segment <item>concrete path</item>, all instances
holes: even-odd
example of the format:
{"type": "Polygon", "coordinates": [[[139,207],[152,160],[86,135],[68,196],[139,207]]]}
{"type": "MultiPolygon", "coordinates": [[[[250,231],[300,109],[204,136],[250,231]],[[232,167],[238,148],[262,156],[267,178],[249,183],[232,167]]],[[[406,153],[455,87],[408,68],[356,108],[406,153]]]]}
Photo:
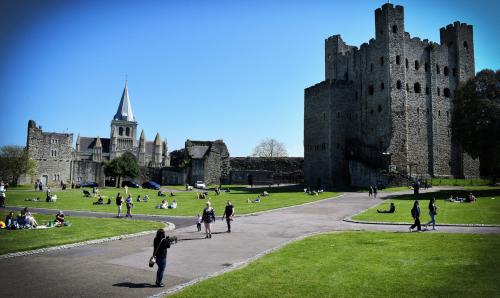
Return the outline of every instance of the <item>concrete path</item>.
{"type": "MultiPolygon", "coordinates": [[[[16,296],[20,290],[25,296],[47,297],[66,297],[70,296],[87,297],[105,296],[118,297],[142,297],[159,294],[168,289],[205,276],[219,272],[231,266],[245,261],[263,252],[308,234],[318,232],[350,230],[373,230],[403,232],[408,231],[406,226],[352,224],[341,220],[379,203],[380,199],[388,195],[380,193],[379,199],[371,199],[361,193],[346,193],[342,197],[251,216],[239,217],[234,220],[232,233],[225,233],[225,224],[219,219],[215,225],[216,234],[210,239],[204,239],[204,235],[195,231],[195,225],[182,227],[171,233],[178,236],[181,241],[169,250],[166,282],[167,288],[152,288],[156,267],[151,270],[146,264],[152,252],[152,236],[124,240],[25,257],[14,258],[0,261],[0,297],[16,296]]],[[[500,233],[500,228],[442,227],[431,233],[500,233]]]]}

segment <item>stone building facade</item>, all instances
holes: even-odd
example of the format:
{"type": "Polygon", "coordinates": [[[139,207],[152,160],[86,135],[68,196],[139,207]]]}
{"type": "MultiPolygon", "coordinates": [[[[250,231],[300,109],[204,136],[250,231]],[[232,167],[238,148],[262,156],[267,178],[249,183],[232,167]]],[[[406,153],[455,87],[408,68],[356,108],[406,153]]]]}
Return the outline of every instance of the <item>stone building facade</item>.
{"type": "Polygon", "coordinates": [[[380,176],[380,170],[392,171],[425,177],[470,177],[479,176],[479,161],[471,158],[461,150],[460,146],[452,141],[450,128],[453,94],[459,83],[475,75],[474,61],[473,27],[464,23],[456,22],[440,29],[440,44],[410,36],[404,29],[404,7],[386,4],[375,11],[375,38],[364,44],[359,48],[345,44],[339,34],[325,39],[325,81],[305,89],[304,112],[304,175],[307,184],[328,187],[344,184],[364,185],[376,183],[380,176]]]}
{"type": "Polygon", "coordinates": [[[76,140],[76,148],[72,148],[73,140],[73,134],[68,134],[48,132],[43,132],[41,127],[37,127],[35,121],[29,120],[28,127],[27,146],[30,158],[37,161],[38,167],[35,179],[39,179],[45,184],[75,183],[96,182],[104,186],[106,178],[104,174],[104,163],[127,152],[132,153],[137,159],[140,166],[144,168],[143,172],[159,172],[157,171],[148,171],[147,168],[161,168],[169,165],[167,141],[161,139],[159,132],[153,141],[147,141],[143,130],[138,140],[136,136],[138,123],[134,117],[128,91],[128,85],[126,84],[121,97],[118,109],[111,122],[110,138],[78,136],[76,140]]]}

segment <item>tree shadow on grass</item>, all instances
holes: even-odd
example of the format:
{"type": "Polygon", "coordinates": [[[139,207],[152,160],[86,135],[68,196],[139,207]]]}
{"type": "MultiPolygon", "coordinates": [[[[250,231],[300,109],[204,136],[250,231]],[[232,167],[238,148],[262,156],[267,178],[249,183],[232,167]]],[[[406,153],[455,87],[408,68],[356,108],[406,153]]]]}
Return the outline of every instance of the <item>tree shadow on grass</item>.
{"type": "Polygon", "coordinates": [[[156,285],[148,283],[141,283],[125,282],[121,282],[123,283],[119,283],[113,284],[113,286],[118,287],[137,288],[150,288],[157,287],[156,285]]]}

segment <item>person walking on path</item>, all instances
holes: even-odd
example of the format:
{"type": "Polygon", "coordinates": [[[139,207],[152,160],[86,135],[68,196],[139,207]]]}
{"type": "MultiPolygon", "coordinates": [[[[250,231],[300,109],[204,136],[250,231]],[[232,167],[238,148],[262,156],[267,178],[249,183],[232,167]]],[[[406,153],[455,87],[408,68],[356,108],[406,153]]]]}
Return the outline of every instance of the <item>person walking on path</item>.
{"type": "Polygon", "coordinates": [[[433,228],[431,229],[436,230],[435,225],[435,217],[437,214],[437,209],[436,200],[434,196],[429,202],[429,214],[431,218],[431,219],[425,226],[426,230],[427,228],[427,226],[432,223],[433,228]]]}
{"type": "Polygon", "coordinates": [[[369,190],[368,194],[369,192],[369,197],[372,197],[373,193],[373,189],[371,185],[370,185],[369,190]]]}
{"type": "Polygon", "coordinates": [[[373,189],[373,195],[375,199],[377,196],[377,192],[378,190],[376,185],[373,189]]]}
{"type": "Polygon", "coordinates": [[[223,220],[225,216],[228,230],[227,231],[229,234],[231,231],[231,221],[233,220],[234,212],[235,214],[235,209],[231,202],[232,201],[227,201],[227,206],[226,204],[225,210],[223,216],[223,220]]]}
{"type": "Polygon", "coordinates": [[[211,238],[212,228],[212,224],[215,220],[215,214],[214,210],[211,206],[211,203],[208,201],[206,204],[206,208],[203,210],[202,219],[204,223],[205,227],[206,237],[204,238],[211,238]]]}
{"type": "Polygon", "coordinates": [[[126,185],[124,187],[125,193],[127,196],[128,192],[128,186],[126,185]]]}
{"type": "Polygon", "coordinates": [[[158,229],[157,233],[153,243],[154,251],[153,256],[155,259],[158,267],[156,275],[156,279],[155,284],[159,287],[164,287],[166,284],[162,283],[165,270],[167,266],[167,249],[170,248],[170,242],[165,233],[164,229],[158,229]]]}
{"type": "Polygon", "coordinates": [[[121,217],[123,201],[123,198],[120,193],[118,193],[116,199],[116,204],[118,208],[118,212],[117,217],[119,218],[121,217]]]}
{"type": "Polygon", "coordinates": [[[201,228],[202,216],[199,214],[198,213],[196,221],[197,231],[200,232],[201,232],[201,228]]]}
{"type": "Polygon", "coordinates": [[[131,196],[131,194],[130,193],[125,201],[127,210],[126,217],[132,217],[131,210],[133,206],[133,200],[131,196]]]}
{"type": "Polygon", "coordinates": [[[417,201],[415,201],[412,209],[411,210],[411,214],[414,220],[414,224],[409,228],[410,232],[416,227],[419,232],[421,231],[420,215],[420,211],[419,202],[417,201]]]}

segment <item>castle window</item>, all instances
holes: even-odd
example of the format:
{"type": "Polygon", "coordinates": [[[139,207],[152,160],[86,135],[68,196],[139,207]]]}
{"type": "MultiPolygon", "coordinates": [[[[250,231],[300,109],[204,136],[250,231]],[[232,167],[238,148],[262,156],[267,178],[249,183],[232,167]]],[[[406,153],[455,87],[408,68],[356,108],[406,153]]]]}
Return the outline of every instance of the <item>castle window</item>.
{"type": "Polygon", "coordinates": [[[420,111],[419,108],[417,108],[417,114],[418,116],[420,111]]]}
{"type": "Polygon", "coordinates": [[[440,74],[440,69],[439,65],[436,65],[436,73],[439,74],[440,74]]]}
{"type": "Polygon", "coordinates": [[[463,43],[463,47],[466,49],[468,49],[468,45],[467,41],[464,41],[463,43]]]}
{"type": "Polygon", "coordinates": [[[398,26],[394,25],[392,27],[392,33],[397,33],[397,27],[398,26]]]}
{"type": "Polygon", "coordinates": [[[349,79],[348,72],[345,72],[344,75],[344,79],[347,80],[349,79]]]}
{"type": "Polygon", "coordinates": [[[57,157],[57,150],[51,150],[51,157],[57,157]]]}
{"type": "Polygon", "coordinates": [[[438,116],[442,115],[441,114],[439,109],[438,112],[438,116]]]}
{"type": "Polygon", "coordinates": [[[409,62],[407,58],[405,61],[405,65],[408,70],[409,67],[409,62]]]}
{"type": "Polygon", "coordinates": [[[444,68],[443,72],[445,76],[448,76],[449,72],[449,70],[447,66],[445,67],[444,68]]]}
{"type": "Polygon", "coordinates": [[[450,130],[447,131],[447,135],[449,138],[450,134],[450,130]]]}
{"type": "Polygon", "coordinates": [[[373,115],[374,114],[374,110],[372,108],[370,111],[370,115],[373,115]]]}
{"type": "Polygon", "coordinates": [[[341,115],[340,112],[337,112],[337,116],[340,120],[341,115]]]}
{"type": "Polygon", "coordinates": [[[430,64],[426,63],[425,62],[424,67],[425,72],[429,72],[429,65],[430,64]]]}
{"type": "Polygon", "coordinates": [[[440,89],[441,88],[437,87],[437,95],[440,96],[440,89]]]}
{"type": "Polygon", "coordinates": [[[408,83],[406,85],[406,91],[409,92],[410,91],[408,83]]]}
{"type": "Polygon", "coordinates": [[[381,66],[384,65],[384,57],[380,57],[380,64],[381,66]]]}
{"type": "Polygon", "coordinates": [[[323,120],[326,120],[326,113],[323,113],[323,120]]]}
{"type": "Polygon", "coordinates": [[[329,59],[327,60],[331,60],[332,56],[331,54],[328,54],[327,58],[329,59]]]}
{"type": "Polygon", "coordinates": [[[373,64],[374,63],[370,64],[370,71],[373,72],[373,64]]]}
{"type": "Polygon", "coordinates": [[[340,149],[340,143],[337,143],[337,149],[340,149]]]}
{"type": "Polygon", "coordinates": [[[355,95],[355,99],[358,100],[358,93],[356,90],[355,95]]]}
{"type": "Polygon", "coordinates": [[[397,89],[401,89],[401,82],[399,79],[396,84],[397,89]]]}
{"type": "Polygon", "coordinates": [[[457,72],[456,68],[453,68],[453,76],[456,77],[457,76],[457,72]]]}
{"type": "Polygon", "coordinates": [[[119,135],[122,136],[123,136],[123,127],[119,127],[119,135]]]}
{"type": "Polygon", "coordinates": [[[450,97],[450,89],[448,88],[444,88],[443,91],[444,96],[446,97],[450,97]]]}
{"type": "Polygon", "coordinates": [[[128,126],[126,129],[126,136],[130,136],[130,129],[128,126]]]}
{"type": "Polygon", "coordinates": [[[418,70],[419,68],[419,61],[415,60],[415,64],[414,62],[415,66],[415,70],[418,70]]]}
{"type": "Polygon", "coordinates": [[[427,85],[425,88],[425,93],[428,95],[430,92],[429,88],[427,85]]]}
{"type": "Polygon", "coordinates": [[[374,89],[373,85],[369,85],[368,89],[368,93],[369,95],[373,95],[374,93],[374,89]]]}
{"type": "Polygon", "coordinates": [[[381,113],[382,112],[382,108],[381,105],[378,105],[378,112],[381,113]]]}
{"type": "Polygon", "coordinates": [[[399,65],[400,63],[400,57],[398,54],[396,57],[396,64],[399,65]]]}
{"type": "Polygon", "coordinates": [[[414,84],[414,91],[415,93],[419,93],[421,92],[421,88],[419,83],[418,82],[414,84]]]}
{"type": "Polygon", "coordinates": [[[426,109],[426,113],[428,116],[429,112],[429,108],[426,109]]]}
{"type": "Polygon", "coordinates": [[[383,82],[380,84],[380,89],[383,90],[385,89],[385,86],[383,82]]]}

